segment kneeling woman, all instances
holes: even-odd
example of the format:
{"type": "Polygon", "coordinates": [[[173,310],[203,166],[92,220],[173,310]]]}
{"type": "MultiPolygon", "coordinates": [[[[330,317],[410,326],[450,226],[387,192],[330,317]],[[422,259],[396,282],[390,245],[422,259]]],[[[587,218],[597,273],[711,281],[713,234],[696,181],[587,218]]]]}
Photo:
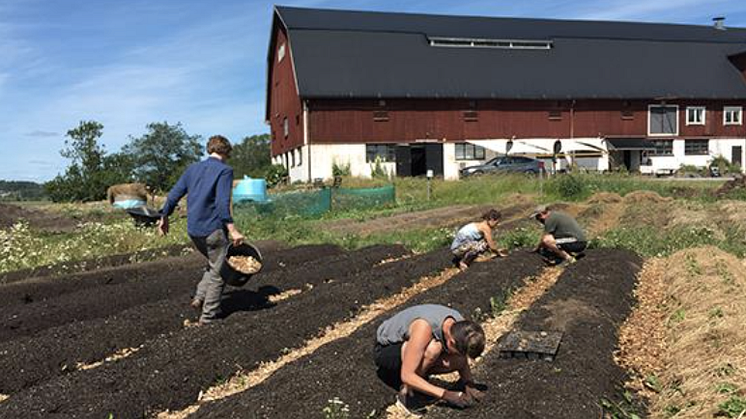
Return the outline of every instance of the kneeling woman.
{"type": "Polygon", "coordinates": [[[467,358],[476,358],[484,351],[485,337],[483,329],[476,323],[464,320],[463,316],[457,311],[441,305],[428,304],[416,306],[403,310],[381,324],[378,329],[374,353],[379,375],[387,384],[398,387],[397,405],[406,410],[411,406],[409,402],[415,391],[443,400],[456,407],[464,408],[481,399],[482,394],[475,388],[467,358]],[[465,388],[463,392],[450,391],[434,385],[427,381],[428,376],[449,373],[454,371],[459,371],[461,383],[465,388]]]}
{"type": "Polygon", "coordinates": [[[470,223],[461,228],[457,233],[451,245],[451,250],[454,257],[454,263],[462,270],[467,268],[473,261],[478,256],[490,250],[501,256],[505,256],[505,252],[497,248],[493,238],[493,230],[498,224],[501,218],[501,213],[495,209],[491,209],[482,216],[482,221],[470,223]]]}

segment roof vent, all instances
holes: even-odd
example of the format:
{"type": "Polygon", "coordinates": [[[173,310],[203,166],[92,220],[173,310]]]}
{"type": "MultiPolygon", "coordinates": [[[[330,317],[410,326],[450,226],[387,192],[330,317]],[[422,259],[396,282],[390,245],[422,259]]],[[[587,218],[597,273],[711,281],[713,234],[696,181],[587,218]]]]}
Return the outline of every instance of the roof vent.
{"type": "Polygon", "coordinates": [[[716,17],[712,19],[714,23],[714,28],[720,30],[725,30],[724,21],[725,21],[725,17],[716,17]]]}
{"type": "Polygon", "coordinates": [[[522,49],[547,50],[552,48],[553,41],[549,40],[522,40],[500,39],[461,38],[443,37],[429,37],[428,41],[431,46],[442,47],[456,47],[487,48],[514,49],[522,49]]]}

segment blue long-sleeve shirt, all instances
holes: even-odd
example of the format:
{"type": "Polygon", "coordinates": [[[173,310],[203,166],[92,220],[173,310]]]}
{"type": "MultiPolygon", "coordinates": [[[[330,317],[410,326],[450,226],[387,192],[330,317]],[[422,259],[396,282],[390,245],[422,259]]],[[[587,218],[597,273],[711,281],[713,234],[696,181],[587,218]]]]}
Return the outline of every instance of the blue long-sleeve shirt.
{"type": "Polygon", "coordinates": [[[207,159],[189,166],[169,193],[166,202],[161,210],[161,214],[165,216],[171,215],[180,199],[187,193],[187,230],[189,235],[199,237],[207,236],[219,229],[225,229],[225,225],[233,221],[230,211],[230,204],[233,176],[232,168],[217,158],[209,157],[207,159]]]}

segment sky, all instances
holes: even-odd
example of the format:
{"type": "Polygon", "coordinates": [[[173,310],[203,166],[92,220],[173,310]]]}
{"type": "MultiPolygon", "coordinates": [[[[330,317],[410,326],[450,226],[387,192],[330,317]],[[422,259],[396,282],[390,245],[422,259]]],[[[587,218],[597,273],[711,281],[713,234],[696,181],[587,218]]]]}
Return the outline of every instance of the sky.
{"type": "MultiPolygon", "coordinates": [[[[46,181],[63,172],[68,162],[58,153],[64,147],[65,133],[84,120],[95,120],[105,125],[102,141],[107,151],[116,151],[131,138],[144,135],[148,122],[181,123],[187,132],[205,137],[221,133],[236,143],[246,136],[268,132],[264,119],[266,60],[273,5],[271,1],[253,0],[0,0],[0,179],[46,181]]],[[[637,21],[710,25],[714,16],[726,16],[726,26],[746,27],[746,0],[522,0],[518,1],[492,0],[344,0],[285,0],[281,5],[302,7],[463,15],[637,21]]]]}

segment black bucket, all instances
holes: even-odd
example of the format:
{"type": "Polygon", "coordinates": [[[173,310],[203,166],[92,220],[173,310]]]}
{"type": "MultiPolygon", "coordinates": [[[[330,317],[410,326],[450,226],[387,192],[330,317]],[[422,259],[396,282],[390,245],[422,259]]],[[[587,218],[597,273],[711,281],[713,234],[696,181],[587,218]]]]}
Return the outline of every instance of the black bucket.
{"type": "Polygon", "coordinates": [[[145,206],[135,207],[126,209],[126,211],[135,221],[135,225],[140,226],[151,226],[157,223],[161,217],[161,213],[157,210],[145,206]]]}
{"type": "Polygon", "coordinates": [[[238,246],[229,245],[228,252],[225,260],[220,269],[220,274],[223,280],[228,284],[232,286],[239,287],[245,285],[254,274],[246,274],[232,268],[226,260],[232,256],[248,256],[252,257],[261,263],[263,262],[262,256],[258,248],[248,243],[244,243],[238,246]]]}

